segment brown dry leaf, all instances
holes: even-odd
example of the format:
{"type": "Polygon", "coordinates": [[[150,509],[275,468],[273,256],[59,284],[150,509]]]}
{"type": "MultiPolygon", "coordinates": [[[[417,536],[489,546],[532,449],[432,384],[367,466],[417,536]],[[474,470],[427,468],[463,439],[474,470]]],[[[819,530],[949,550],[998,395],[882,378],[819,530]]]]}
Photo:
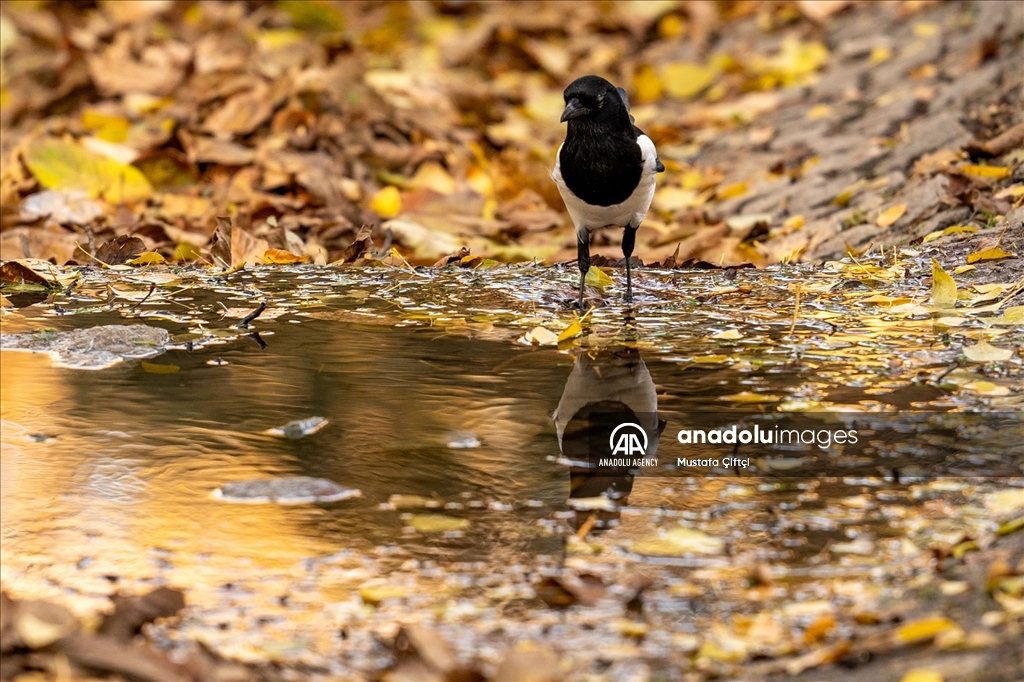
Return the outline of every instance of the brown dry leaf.
{"type": "Polygon", "coordinates": [[[881,213],[876,220],[876,224],[881,227],[889,227],[898,221],[906,212],[907,208],[907,204],[898,204],[893,206],[892,206],[881,213]]]}
{"type": "Polygon", "coordinates": [[[191,50],[186,44],[170,41],[162,45],[150,45],[142,51],[140,60],[134,59],[131,54],[132,34],[128,29],[118,33],[111,45],[103,52],[87,54],[85,58],[89,73],[97,87],[104,95],[122,95],[130,93],[146,93],[156,95],[169,95],[174,92],[184,76],[184,67],[191,57],[191,50]]]}
{"type": "Polygon", "coordinates": [[[58,282],[49,280],[43,277],[30,268],[16,261],[9,261],[0,266],[0,287],[6,288],[15,287],[42,287],[48,289],[61,287],[58,282]]]}
{"type": "Polygon", "coordinates": [[[286,250],[278,249],[269,249],[263,254],[262,259],[265,264],[284,264],[307,263],[311,260],[309,256],[299,256],[286,250]]]}
{"type": "Polygon", "coordinates": [[[345,263],[353,263],[366,253],[372,251],[373,247],[372,236],[372,226],[364,224],[359,229],[353,241],[345,250],[336,262],[345,263]]]}
{"type": "Polygon", "coordinates": [[[145,243],[137,237],[122,235],[103,243],[96,251],[95,256],[96,260],[106,265],[120,265],[143,254],[146,250],[145,243]]]}
{"type": "Polygon", "coordinates": [[[270,87],[264,80],[258,80],[251,90],[231,96],[222,106],[207,117],[203,124],[203,128],[217,136],[249,134],[270,117],[273,112],[273,104],[270,87]]]}

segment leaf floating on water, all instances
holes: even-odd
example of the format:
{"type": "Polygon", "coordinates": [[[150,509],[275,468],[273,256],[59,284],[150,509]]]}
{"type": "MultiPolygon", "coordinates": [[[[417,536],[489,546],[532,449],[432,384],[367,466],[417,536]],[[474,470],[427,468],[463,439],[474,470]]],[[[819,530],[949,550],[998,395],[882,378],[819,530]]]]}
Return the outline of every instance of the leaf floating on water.
{"type": "Polygon", "coordinates": [[[676,527],[664,533],[662,537],[652,538],[635,542],[627,548],[638,554],[654,556],[682,556],[688,554],[697,554],[708,555],[721,554],[726,546],[724,541],[697,530],[684,527],[676,527]]]}
{"type": "Polygon", "coordinates": [[[322,429],[329,423],[328,419],[317,416],[304,419],[292,421],[280,427],[275,427],[267,430],[264,433],[271,435],[293,439],[299,439],[316,433],[322,429]]]}
{"type": "Polygon", "coordinates": [[[710,338],[720,340],[737,340],[743,338],[743,333],[735,329],[729,329],[712,335],[710,338]]]}
{"type": "Polygon", "coordinates": [[[934,307],[943,309],[954,308],[957,300],[957,288],[954,280],[933,257],[932,262],[932,274],[933,280],[931,302],[934,307]]]}
{"type": "Polygon", "coordinates": [[[554,346],[558,344],[559,339],[558,335],[543,327],[537,326],[520,338],[520,342],[529,345],[554,346]]]}
{"type": "Polygon", "coordinates": [[[993,260],[999,260],[1009,258],[1015,258],[1016,254],[1010,253],[998,247],[993,247],[972,253],[967,256],[967,262],[971,264],[982,261],[993,260]]]}
{"type": "Polygon", "coordinates": [[[585,277],[585,284],[602,291],[607,287],[613,284],[614,280],[602,270],[591,265],[585,277]]]}
{"type": "Polygon", "coordinates": [[[993,346],[985,341],[981,341],[971,346],[965,346],[963,349],[964,354],[971,362],[983,362],[1004,361],[1010,359],[1014,352],[1012,349],[1006,349],[993,346]]]}
{"type": "Polygon", "coordinates": [[[461,531],[469,527],[471,522],[468,519],[453,517],[440,514],[424,514],[422,515],[413,515],[408,521],[408,525],[420,532],[425,533],[445,533],[461,531]]]}
{"type": "Polygon", "coordinates": [[[361,490],[345,488],[328,479],[298,476],[268,479],[254,479],[230,482],[215,490],[212,494],[214,498],[229,502],[258,504],[262,503],[299,504],[333,502],[361,496],[361,490]]]}
{"type": "Polygon", "coordinates": [[[395,509],[403,509],[440,507],[441,501],[436,499],[417,495],[403,494],[392,494],[389,498],[387,504],[395,509]]]}
{"type": "Polygon", "coordinates": [[[0,266],[0,288],[6,290],[10,289],[27,290],[48,290],[61,288],[58,282],[43,277],[30,268],[16,261],[9,261],[0,266]]]}
{"type": "Polygon", "coordinates": [[[563,330],[559,334],[557,338],[558,343],[560,343],[571,339],[581,334],[583,330],[579,319],[576,319],[563,330]]]}
{"type": "Polygon", "coordinates": [[[152,374],[168,374],[180,372],[180,367],[176,365],[170,364],[150,363],[142,360],[141,365],[142,369],[147,373],[152,374]]]}

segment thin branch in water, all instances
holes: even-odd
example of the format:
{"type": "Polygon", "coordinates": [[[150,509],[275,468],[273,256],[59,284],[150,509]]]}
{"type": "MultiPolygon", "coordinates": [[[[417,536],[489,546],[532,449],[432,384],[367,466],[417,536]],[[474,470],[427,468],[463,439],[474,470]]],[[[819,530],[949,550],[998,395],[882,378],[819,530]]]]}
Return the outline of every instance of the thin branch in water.
{"type": "Polygon", "coordinates": [[[255,310],[244,317],[236,326],[239,329],[247,328],[249,323],[257,318],[267,309],[267,305],[265,301],[261,301],[259,305],[255,310]]]}

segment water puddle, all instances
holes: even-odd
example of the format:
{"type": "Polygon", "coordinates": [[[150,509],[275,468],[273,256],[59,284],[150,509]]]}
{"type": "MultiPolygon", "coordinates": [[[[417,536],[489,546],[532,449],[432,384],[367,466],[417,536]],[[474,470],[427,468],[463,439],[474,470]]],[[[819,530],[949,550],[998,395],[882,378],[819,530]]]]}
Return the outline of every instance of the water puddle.
{"type": "MultiPolygon", "coordinates": [[[[547,347],[522,341],[537,326],[557,334],[571,325],[574,273],[530,268],[453,273],[285,268],[218,278],[195,273],[151,279],[88,272],[74,288],[33,306],[4,309],[5,348],[24,345],[8,334],[31,334],[45,351],[64,331],[130,323],[168,331],[167,342],[100,371],[75,370],[43,353],[2,352],[2,580],[23,595],[58,598],[82,613],[105,607],[107,595],[166,584],[185,587],[190,609],[182,624],[162,631],[170,639],[199,638],[226,654],[250,660],[288,660],[338,670],[374,668],[382,655],[377,638],[393,634],[395,619],[427,610],[472,641],[473,633],[508,629],[529,636],[557,622],[564,649],[595,652],[608,637],[627,642],[633,655],[666,655],[705,620],[755,604],[831,600],[835,580],[878,599],[926,565],[929,546],[993,534],[992,517],[1016,508],[997,495],[1021,484],[1020,358],[996,366],[964,365],[930,316],[892,313],[850,293],[864,278],[807,269],[640,275],[638,304],[628,317],[612,293],[571,338],[547,347]],[[720,451],[754,465],[676,466],[677,458],[711,459],[715,452],[682,447],[676,433],[694,424],[714,430],[763,413],[825,415],[892,414],[908,409],[931,415],[907,452],[901,441],[847,453],[841,464],[805,447],[767,462],[736,448],[720,451]],[[591,471],[583,466],[601,414],[631,414],[646,455],[659,466],[591,471]],[[605,590],[592,600],[568,589],[569,601],[590,608],[562,622],[539,584],[569,568],[599,574],[605,590]],[[643,638],[624,627],[617,589],[642,573],[649,581],[643,638]],[[311,497],[258,482],[285,478],[299,486],[319,478],[337,485],[311,497]],[[708,584],[742,586],[710,600],[708,584]],[[229,504],[222,498],[231,491],[261,504],[229,504]],[[947,417],[965,412],[992,415],[976,423],[947,417]],[[793,293],[798,275],[803,294],[799,309],[793,293]],[[263,300],[267,310],[245,323],[263,300]]],[[[927,298],[919,282],[899,281],[885,290],[893,300],[927,298]]],[[[1024,331],[1010,325],[999,343],[1020,346],[1024,331]]]]}

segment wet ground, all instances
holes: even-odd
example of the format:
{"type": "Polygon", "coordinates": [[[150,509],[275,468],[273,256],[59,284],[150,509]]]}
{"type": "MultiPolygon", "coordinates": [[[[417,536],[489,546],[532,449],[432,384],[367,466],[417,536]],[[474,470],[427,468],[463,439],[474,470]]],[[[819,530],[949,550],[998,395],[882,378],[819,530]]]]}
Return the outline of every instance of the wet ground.
{"type": "MultiPolygon", "coordinates": [[[[1011,677],[1024,672],[1007,652],[1021,642],[1019,587],[986,588],[987,552],[1008,551],[1009,576],[1023,572],[1012,524],[1024,508],[1022,357],[972,361],[970,349],[983,338],[998,350],[1019,349],[1024,340],[1018,284],[973,288],[959,276],[960,305],[944,312],[930,308],[931,265],[915,251],[890,257],[753,271],[639,272],[636,305],[626,309],[615,284],[589,293],[597,308],[559,344],[556,336],[573,324],[574,271],[526,266],[480,270],[268,268],[217,276],[194,270],[125,273],[87,270],[67,289],[31,306],[3,308],[2,454],[3,584],[14,596],[55,598],[83,615],[106,608],[108,595],[168,584],[186,590],[187,616],[151,632],[161,647],[198,639],[226,656],[254,662],[275,661],[312,674],[371,675],[393,662],[388,644],[404,621],[435,625],[464,658],[491,675],[509,647],[522,640],[555,650],[566,678],[679,679],[800,673],[827,679],[863,674],[816,666],[861,655],[867,637],[936,612],[948,614],[960,636],[926,650],[936,669],[961,666],[946,679],[977,679],[997,659],[1011,677]],[[911,435],[830,455],[808,446],[779,451],[686,449],[675,436],[683,428],[715,428],[762,413],[808,418],[819,428],[860,426],[872,415],[911,435]],[[654,466],[587,476],[579,461],[594,411],[628,411],[641,425],[654,466]],[[299,476],[327,479],[360,495],[317,504],[230,504],[213,493],[232,482],[299,476]],[[120,339],[145,359],[98,356],[109,335],[58,346],[66,331],[129,323],[149,326],[136,341],[120,339]],[[293,439],[266,431],[311,416],[328,420],[314,433],[293,439]],[[721,454],[752,460],[741,466],[676,466],[678,458],[721,454]],[[61,348],[53,354],[8,351],[15,346],[61,348]],[[267,309],[246,324],[261,301],[267,309]]],[[[899,680],[900,665],[869,673],[899,680]]]]}

